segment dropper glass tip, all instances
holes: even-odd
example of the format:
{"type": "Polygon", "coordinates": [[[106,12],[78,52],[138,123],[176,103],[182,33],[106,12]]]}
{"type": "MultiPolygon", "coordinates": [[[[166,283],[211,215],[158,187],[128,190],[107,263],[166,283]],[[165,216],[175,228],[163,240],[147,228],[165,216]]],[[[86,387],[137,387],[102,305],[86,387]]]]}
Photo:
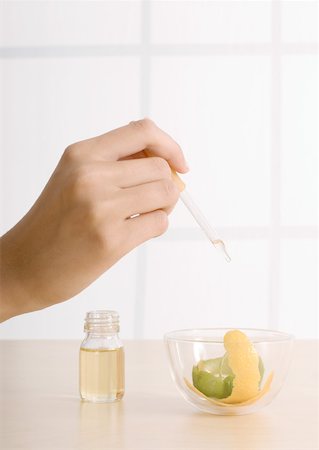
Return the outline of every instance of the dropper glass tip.
{"type": "Polygon", "coordinates": [[[231,258],[228,253],[225,246],[224,242],[220,239],[216,239],[211,241],[215,248],[221,250],[225,258],[228,263],[231,262],[231,258]]]}
{"type": "Polygon", "coordinates": [[[231,258],[226,251],[225,249],[224,253],[226,261],[229,263],[231,262],[231,258]]]}

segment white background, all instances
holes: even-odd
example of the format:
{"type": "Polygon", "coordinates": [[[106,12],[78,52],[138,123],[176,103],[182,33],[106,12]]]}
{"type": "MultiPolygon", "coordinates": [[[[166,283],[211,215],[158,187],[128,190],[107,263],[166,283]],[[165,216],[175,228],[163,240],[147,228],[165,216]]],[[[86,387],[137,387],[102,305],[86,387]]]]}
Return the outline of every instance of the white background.
{"type": "Polygon", "coordinates": [[[170,229],[165,235],[136,249],[77,297],[45,310],[11,319],[0,326],[0,338],[81,338],[84,312],[94,309],[116,309],[120,312],[123,338],[161,338],[165,331],[186,327],[261,327],[289,331],[301,338],[315,337],[318,329],[317,291],[318,99],[318,3],[314,1],[44,1],[1,1],[1,88],[1,155],[2,233],[13,226],[33,204],[68,144],[98,134],[144,116],[149,116],[181,143],[192,170],[185,178],[189,191],[228,245],[233,263],[223,262],[181,203],[172,215],[170,229]]]}

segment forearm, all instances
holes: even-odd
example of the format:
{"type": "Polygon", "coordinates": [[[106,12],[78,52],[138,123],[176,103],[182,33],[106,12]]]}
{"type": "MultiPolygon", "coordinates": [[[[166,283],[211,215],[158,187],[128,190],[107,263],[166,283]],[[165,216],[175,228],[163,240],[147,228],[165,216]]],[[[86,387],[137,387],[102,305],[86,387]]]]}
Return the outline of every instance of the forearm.
{"type": "Polygon", "coordinates": [[[22,291],[16,281],[16,278],[10,273],[11,271],[7,269],[6,264],[3,260],[1,257],[1,277],[0,298],[1,298],[0,305],[0,323],[12,317],[20,314],[27,311],[23,311],[22,295],[22,291]]]}
{"type": "Polygon", "coordinates": [[[0,293],[1,302],[0,309],[0,322],[4,321],[14,316],[25,312],[23,306],[23,291],[15,265],[13,255],[10,255],[10,245],[7,237],[5,234],[0,240],[0,250],[1,254],[0,267],[1,280],[0,293]]]}
{"type": "Polygon", "coordinates": [[[1,279],[0,292],[0,322],[4,321],[14,316],[39,309],[36,306],[30,291],[30,287],[27,281],[29,277],[26,269],[29,264],[26,257],[27,251],[22,244],[21,237],[23,240],[23,233],[19,230],[21,222],[0,238],[0,275],[1,279]]]}

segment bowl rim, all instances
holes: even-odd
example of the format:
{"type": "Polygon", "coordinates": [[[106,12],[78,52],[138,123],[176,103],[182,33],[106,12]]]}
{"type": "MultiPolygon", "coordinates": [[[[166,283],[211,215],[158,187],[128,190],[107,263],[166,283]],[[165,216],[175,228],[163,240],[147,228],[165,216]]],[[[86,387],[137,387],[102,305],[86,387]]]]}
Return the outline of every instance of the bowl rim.
{"type": "Polygon", "coordinates": [[[266,334],[259,339],[250,338],[251,342],[256,343],[273,343],[287,341],[287,342],[295,340],[295,336],[289,333],[271,329],[251,328],[243,327],[245,328],[227,327],[217,327],[215,328],[193,328],[185,329],[173,330],[169,332],[165,333],[163,337],[165,341],[186,342],[197,342],[214,344],[223,344],[223,337],[226,332],[232,330],[239,330],[243,332],[254,332],[262,333],[266,334]],[[221,333],[220,338],[211,339],[209,338],[197,338],[193,336],[187,337],[187,333],[202,332],[208,332],[209,331],[220,331],[221,333]],[[273,339],[268,339],[271,335],[273,339]],[[178,335],[183,335],[179,338],[178,335]]]}

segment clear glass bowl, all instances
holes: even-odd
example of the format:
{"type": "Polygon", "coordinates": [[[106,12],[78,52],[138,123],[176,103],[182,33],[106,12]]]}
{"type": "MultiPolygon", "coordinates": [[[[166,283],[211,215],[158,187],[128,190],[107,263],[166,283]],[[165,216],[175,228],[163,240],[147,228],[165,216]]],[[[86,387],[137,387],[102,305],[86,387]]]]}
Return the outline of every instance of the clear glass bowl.
{"type": "Polygon", "coordinates": [[[190,403],[201,410],[209,413],[221,415],[236,415],[253,413],[270,403],[280,390],[286,377],[291,357],[293,342],[293,336],[285,333],[275,331],[258,329],[241,329],[249,338],[262,359],[265,370],[261,386],[261,390],[269,375],[273,372],[273,378],[268,392],[252,404],[242,405],[217,405],[195,392],[192,388],[192,369],[199,361],[223,356],[225,352],[223,341],[225,333],[231,329],[215,328],[213,329],[190,329],[173,331],[165,334],[164,338],[169,358],[171,373],[177,387],[184,398],[190,403]]]}

